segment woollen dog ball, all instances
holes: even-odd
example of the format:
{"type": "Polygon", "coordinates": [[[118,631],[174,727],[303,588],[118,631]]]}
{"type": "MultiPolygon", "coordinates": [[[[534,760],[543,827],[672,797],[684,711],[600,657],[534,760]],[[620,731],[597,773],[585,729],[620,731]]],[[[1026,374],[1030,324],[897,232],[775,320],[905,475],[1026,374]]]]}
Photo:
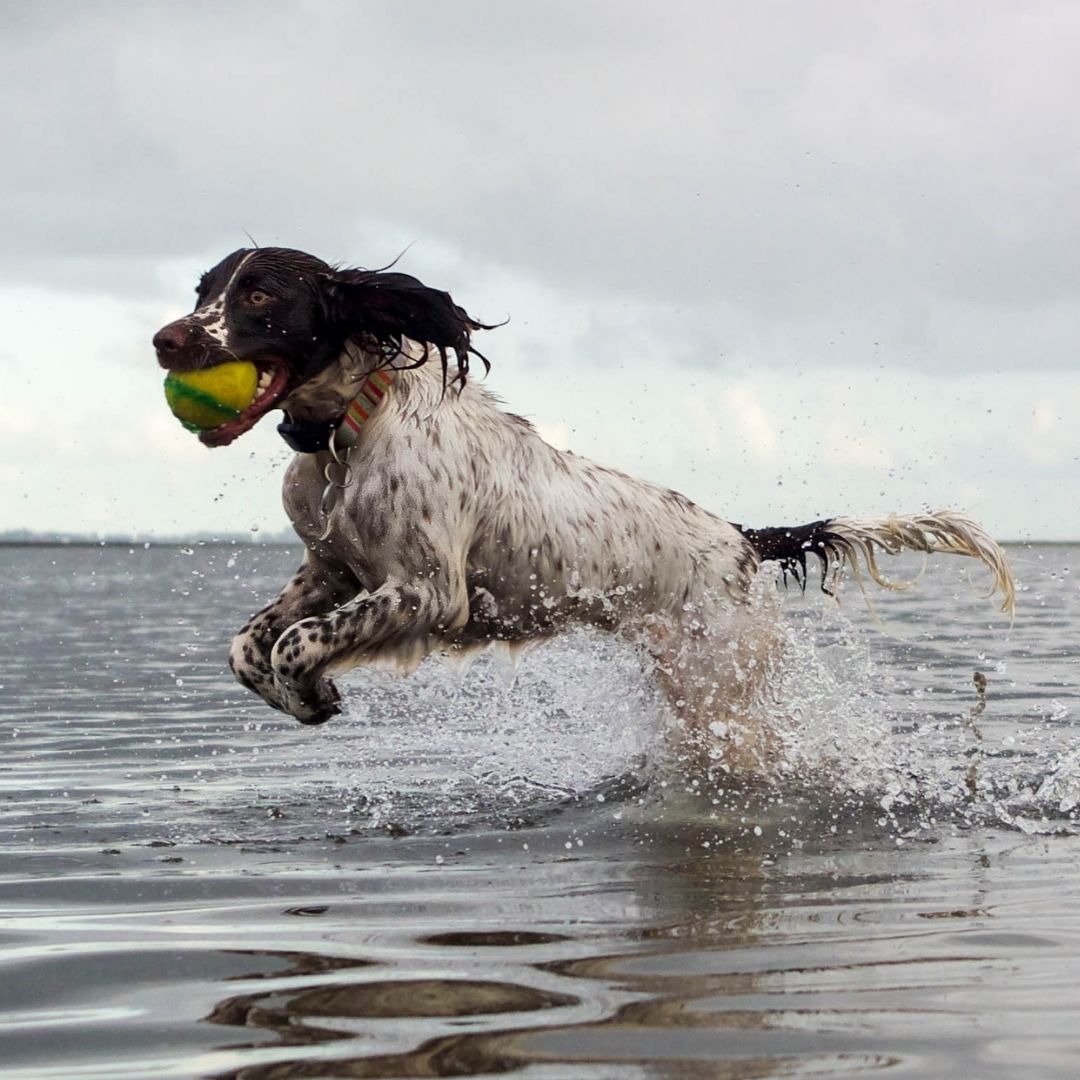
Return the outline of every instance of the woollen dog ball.
{"type": "Polygon", "coordinates": [[[255,363],[240,360],[227,362],[211,367],[193,371],[169,372],[164,383],[165,397],[171,411],[189,431],[199,432],[215,428],[239,416],[256,399],[258,372],[255,363]]]}

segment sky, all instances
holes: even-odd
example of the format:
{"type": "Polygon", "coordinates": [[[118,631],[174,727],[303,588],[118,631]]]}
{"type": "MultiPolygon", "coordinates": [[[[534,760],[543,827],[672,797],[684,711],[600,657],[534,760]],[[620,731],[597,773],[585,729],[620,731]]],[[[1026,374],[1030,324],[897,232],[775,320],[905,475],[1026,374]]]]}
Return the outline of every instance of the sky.
{"type": "Polygon", "coordinates": [[[381,266],[405,250],[398,267],[448,291],[481,320],[510,322],[476,342],[493,363],[485,384],[557,445],[676,488],[727,519],[759,526],[950,505],[970,512],[1001,538],[1080,539],[1080,125],[1080,7],[1070,2],[699,2],[368,2],[0,3],[0,146],[0,528],[154,534],[281,529],[280,482],[289,454],[269,418],[231,447],[208,451],[167,412],[150,340],[157,327],[191,309],[198,274],[253,238],[349,265],[381,266]]]}

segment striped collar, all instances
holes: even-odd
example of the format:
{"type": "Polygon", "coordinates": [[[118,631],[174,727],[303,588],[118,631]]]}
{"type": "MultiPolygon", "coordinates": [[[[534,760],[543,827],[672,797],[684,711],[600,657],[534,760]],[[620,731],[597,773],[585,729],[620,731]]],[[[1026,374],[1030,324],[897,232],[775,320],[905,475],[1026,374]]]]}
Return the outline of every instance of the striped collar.
{"type": "Polygon", "coordinates": [[[393,385],[395,373],[391,370],[381,369],[369,375],[348,407],[342,420],[336,429],[335,445],[351,448],[358,440],[362,429],[393,385]]]}

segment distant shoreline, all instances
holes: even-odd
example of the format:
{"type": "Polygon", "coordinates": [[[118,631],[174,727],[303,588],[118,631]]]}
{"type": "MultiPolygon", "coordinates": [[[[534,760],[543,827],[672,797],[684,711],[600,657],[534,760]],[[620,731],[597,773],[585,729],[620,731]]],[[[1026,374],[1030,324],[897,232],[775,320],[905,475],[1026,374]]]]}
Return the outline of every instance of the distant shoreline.
{"type": "Polygon", "coordinates": [[[207,538],[148,538],[126,539],[116,538],[98,539],[85,537],[29,539],[0,538],[0,548],[101,548],[124,547],[158,548],[190,546],[194,547],[203,546],[289,547],[303,545],[298,537],[291,539],[276,537],[261,540],[238,536],[207,538]]]}

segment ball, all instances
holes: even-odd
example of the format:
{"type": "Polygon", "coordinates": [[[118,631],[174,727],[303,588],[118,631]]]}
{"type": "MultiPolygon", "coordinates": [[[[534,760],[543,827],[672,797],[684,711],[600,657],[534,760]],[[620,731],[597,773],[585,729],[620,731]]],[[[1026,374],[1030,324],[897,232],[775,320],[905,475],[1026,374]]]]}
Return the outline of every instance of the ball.
{"type": "Polygon", "coordinates": [[[242,361],[231,361],[207,368],[193,371],[169,372],[164,383],[165,397],[171,411],[189,431],[199,432],[215,428],[239,416],[254,401],[257,392],[258,372],[254,363],[242,361]]]}

